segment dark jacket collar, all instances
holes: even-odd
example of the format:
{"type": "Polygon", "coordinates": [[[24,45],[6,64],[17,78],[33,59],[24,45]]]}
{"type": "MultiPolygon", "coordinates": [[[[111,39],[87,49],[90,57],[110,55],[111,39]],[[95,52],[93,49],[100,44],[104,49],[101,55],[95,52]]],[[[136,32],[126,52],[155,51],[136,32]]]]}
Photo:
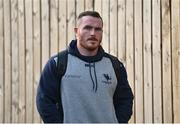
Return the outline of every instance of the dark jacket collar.
{"type": "Polygon", "coordinates": [[[98,52],[95,56],[84,56],[80,54],[77,48],[77,40],[72,40],[70,44],[69,43],[68,51],[70,54],[79,58],[84,61],[91,63],[92,62],[96,62],[101,60],[104,55],[104,51],[102,47],[100,45],[98,52]]]}

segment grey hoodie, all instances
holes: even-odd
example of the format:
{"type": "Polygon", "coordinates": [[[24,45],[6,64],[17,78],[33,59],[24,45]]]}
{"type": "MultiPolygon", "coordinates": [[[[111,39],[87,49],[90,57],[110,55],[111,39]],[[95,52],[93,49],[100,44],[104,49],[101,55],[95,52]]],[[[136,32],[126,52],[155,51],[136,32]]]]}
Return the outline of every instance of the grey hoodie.
{"type": "Polygon", "coordinates": [[[57,56],[52,57],[48,62],[45,67],[41,76],[40,83],[38,88],[37,101],[37,107],[40,114],[44,122],[62,122],[69,123],[67,122],[76,123],[107,123],[128,122],[129,119],[132,113],[132,107],[133,95],[130,87],[128,83],[125,69],[122,63],[118,62],[121,69],[119,73],[122,79],[117,80],[115,72],[110,59],[101,46],[96,56],[89,57],[83,56],[78,52],[76,45],[76,41],[72,41],[68,49],[68,60],[66,72],[62,78],[61,82],[56,82],[58,81],[54,75],[55,72],[57,56]],[[54,87],[58,86],[57,83],[61,83],[61,91],[62,110],[56,110],[55,100],[55,96],[57,96],[57,89],[54,87]],[[42,101],[48,101],[46,102],[42,101]]]}

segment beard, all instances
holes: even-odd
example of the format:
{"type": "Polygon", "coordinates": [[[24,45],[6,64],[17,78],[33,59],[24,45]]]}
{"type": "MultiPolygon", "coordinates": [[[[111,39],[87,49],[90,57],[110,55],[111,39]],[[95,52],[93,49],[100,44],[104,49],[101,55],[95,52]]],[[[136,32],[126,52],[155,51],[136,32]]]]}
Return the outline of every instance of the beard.
{"type": "Polygon", "coordinates": [[[83,43],[80,45],[86,49],[86,50],[91,51],[97,50],[99,48],[101,41],[100,39],[100,41],[96,40],[88,39],[90,40],[84,41],[87,43],[83,43]]]}

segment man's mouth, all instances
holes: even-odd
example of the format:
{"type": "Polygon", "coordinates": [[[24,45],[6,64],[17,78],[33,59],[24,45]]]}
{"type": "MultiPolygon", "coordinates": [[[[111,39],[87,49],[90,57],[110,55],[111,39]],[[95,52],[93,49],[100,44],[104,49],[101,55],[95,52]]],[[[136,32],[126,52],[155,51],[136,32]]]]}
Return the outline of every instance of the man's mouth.
{"type": "Polygon", "coordinates": [[[87,40],[95,41],[99,41],[95,38],[90,38],[87,40]]]}

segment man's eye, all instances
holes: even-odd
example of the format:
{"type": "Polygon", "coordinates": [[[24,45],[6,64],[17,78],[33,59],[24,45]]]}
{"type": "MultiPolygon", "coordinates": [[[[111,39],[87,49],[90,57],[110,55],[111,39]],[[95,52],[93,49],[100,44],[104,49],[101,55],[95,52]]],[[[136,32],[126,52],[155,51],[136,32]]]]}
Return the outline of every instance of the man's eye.
{"type": "Polygon", "coordinates": [[[102,28],[95,28],[96,31],[102,31],[102,28]]]}
{"type": "Polygon", "coordinates": [[[85,27],[84,28],[84,29],[89,30],[93,29],[91,28],[93,27],[87,26],[85,27]]]}

